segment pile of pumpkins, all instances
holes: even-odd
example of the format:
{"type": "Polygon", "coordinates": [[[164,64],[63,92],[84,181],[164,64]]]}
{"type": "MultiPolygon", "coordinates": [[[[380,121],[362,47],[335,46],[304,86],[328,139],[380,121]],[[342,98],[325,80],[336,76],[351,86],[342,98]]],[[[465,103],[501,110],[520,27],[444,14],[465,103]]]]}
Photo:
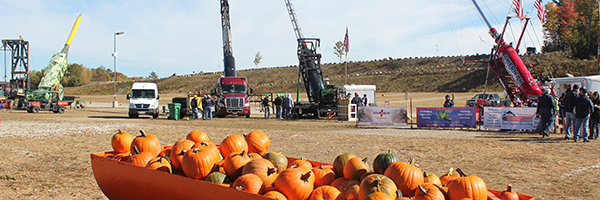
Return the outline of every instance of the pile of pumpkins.
{"type": "Polygon", "coordinates": [[[264,133],[256,130],[244,135],[232,135],[224,139],[219,146],[209,140],[208,136],[205,132],[197,130],[190,132],[185,139],[180,140],[172,145],[161,146],[158,138],[143,131],[135,139],[128,133],[120,130],[112,137],[112,146],[116,154],[112,158],[135,165],[201,180],[278,200],[345,200],[374,200],[487,200],[489,195],[492,199],[511,200],[519,200],[518,194],[512,191],[509,184],[507,191],[502,191],[497,197],[488,192],[485,182],[477,176],[467,176],[459,169],[451,169],[440,177],[423,171],[414,164],[414,159],[401,163],[397,156],[389,152],[380,154],[372,161],[372,172],[366,160],[349,153],[338,155],[334,160],[332,165],[312,162],[301,159],[288,163],[288,158],[280,153],[268,152],[270,145],[270,138],[264,133]]]}

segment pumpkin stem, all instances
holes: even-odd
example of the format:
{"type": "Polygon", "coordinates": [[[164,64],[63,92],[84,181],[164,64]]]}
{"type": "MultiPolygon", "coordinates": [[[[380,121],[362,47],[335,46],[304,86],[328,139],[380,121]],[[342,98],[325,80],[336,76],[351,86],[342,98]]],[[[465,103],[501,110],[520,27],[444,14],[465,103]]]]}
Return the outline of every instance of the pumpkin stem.
{"type": "Polygon", "coordinates": [[[240,186],[236,186],[235,189],[238,189],[236,190],[240,191],[244,190],[245,187],[241,185],[240,186]]]}
{"type": "Polygon", "coordinates": [[[201,149],[200,148],[196,148],[191,152],[196,153],[202,152],[201,151],[201,149]]]}
{"type": "Polygon", "coordinates": [[[456,170],[460,175],[462,177],[466,177],[467,176],[461,169],[457,168],[456,170]]]}
{"type": "Polygon", "coordinates": [[[308,182],[309,181],[309,177],[312,175],[312,171],[308,171],[308,172],[302,175],[301,176],[301,180],[305,182],[308,182]]]}
{"type": "Polygon", "coordinates": [[[404,197],[400,189],[399,188],[396,192],[398,198],[404,197]]]}
{"type": "Polygon", "coordinates": [[[320,164],[320,167],[317,169],[324,169],[324,165],[322,161],[320,164]]]}
{"type": "Polygon", "coordinates": [[[165,154],[160,154],[159,157],[158,161],[160,161],[158,162],[162,164],[163,159],[164,155],[165,154]]]}
{"type": "Polygon", "coordinates": [[[146,137],[146,135],[145,131],[141,130],[140,129],[141,137],[146,137]]]}
{"type": "Polygon", "coordinates": [[[122,132],[119,128],[118,130],[118,134],[122,134],[122,132]]]}
{"type": "Polygon", "coordinates": [[[374,182],[376,183],[376,187],[378,188],[382,187],[380,186],[383,185],[382,180],[381,182],[381,178],[382,177],[378,176],[376,177],[374,182]]]}
{"type": "Polygon", "coordinates": [[[425,171],[423,174],[426,179],[428,177],[432,174],[430,173],[425,171]]]}
{"type": "Polygon", "coordinates": [[[422,184],[418,184],[420,185],[418,187],[422,195],[426,195],[428,192],[428,190],[423,187],[422,184]]]}
{"type": "Polygon", "coordinates": [[[455,170],[451,167],[448,172],[447,175],[447,176],[451,176],[452,175],[452,171],[455,170]]]}
{"type": "Polygon", "coordinates": [[[388,149],[388,154],[391,154],[391,149],[388,149]]]}
{"type": "Polygon", "coordinates": [[[510,184],[507,185],[507,190],[505,191],[512,192],[512,185],[510,184]]]}
{"type": "Polygon", "coordinates": [[[414,165],[414,161],[415,159],[414,158],[410,158],[408,162],[408,164],[413,165],[414,165]]]}
{"type": "Polygon", "coordinates": [[[273,174],[277,172],[277,169],[275,168],[268,168],[267,172],[267,176],[271,176],[269,175],[273,174]]]}
{"type": "Polygon", "coordinates": [[[362,160],[363,163],[367,163],[368,159],[368,157],[366,157],[363,159],[362,160]]]}
{"type": "Polygon", "coordinates": [[[140,152],[137,146],[134,145],[133,147],[134,155],[136,155],[140,153],[140,152]]]}

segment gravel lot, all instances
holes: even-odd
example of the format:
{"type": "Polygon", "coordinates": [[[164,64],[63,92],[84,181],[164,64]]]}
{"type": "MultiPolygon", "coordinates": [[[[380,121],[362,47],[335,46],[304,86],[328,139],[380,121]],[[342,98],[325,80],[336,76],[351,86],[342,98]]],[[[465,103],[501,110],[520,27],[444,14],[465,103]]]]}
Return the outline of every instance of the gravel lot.
{"type": "MultiPolygon", "coordinates": [[[[597,178],[600,174],[599,141],[585,144],[562,140],[562,134],[543,139],[532,132],[505,132],[493,130],[460,129],[419,129],[384,127],[355,127],[355,123],[325,120],[262,120],[260,113],[254,113],[252,118],[224,118],[211,121],[197,120],[191,121],[143,118],[128,119],[125,108],[106,108],[98,107],[84,110],[69,110],[62,115],[45,112],[30,114],[23,111],[0,112],[0,199],[107,199],[95,182],[90,163],[90,153],[111,150],[110,139],[118,129],[137,135],[137,131],[141,129],[158,137],[163,144],[171,144],[185,137],[188,132],[197,129],[206,131],[213,142],[219,143],[229,135],[247,133],[253,130],[261,130],[270,136],[272,143],[270,151],[279,152],[291,157],[303,157],[307,159],[329,163],[339,154],[349,152],[361,157],[373,158],[378,154],[390,150],[402,160],[415,158],[421,169],[441,176],[449,167],[460,168],[469,174],[481,176],[490,189],[503,190],[509,182],[517,192],[533,196],[537,199],[600,199],[600,184],[597,178]]],[[[386,98],[393,100],[392,95],[386,94],[386,98]]],[[[431,104],[438,104],[440,100],[436,99],[431,104]]],[[[442,99],[444,94],[435,94],[442,99]]]]}

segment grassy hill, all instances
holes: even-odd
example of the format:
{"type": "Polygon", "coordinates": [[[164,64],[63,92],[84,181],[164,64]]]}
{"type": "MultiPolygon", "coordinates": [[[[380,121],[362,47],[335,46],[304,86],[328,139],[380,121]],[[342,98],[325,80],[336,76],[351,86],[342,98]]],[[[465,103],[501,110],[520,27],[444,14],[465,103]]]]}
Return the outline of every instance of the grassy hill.
{"type": "MultiPolygon", "coordinates": [[[[489,57],[488,55],[474,55],[463,57],[430,57],[396,59],[388,58],[368,61],[348,62],[348,84],[362,84],[377,85],[378,92],[466,92],[483,91],[487,69],[487,63],[465,63],[464,60],[486,61],[489,57]]],[[[246,76],[255,93],[277,92],[282,93],[294,93],[298,85],[298,66],[284,66],[280,67],[239,70],[238,76],[246,76]]],[[[568,73],[579,76],[600,74],[600,70],[595,60],[582,60],[570,59],[565,51],[531,55],[522,56],[524,62],[537,64],[530,71],[535,78],[540,72],[541,66],[548,69],[556,77],[564,77],[568,73]]],[[[223,72],[214,72],[174,76],[160,79],[156,81],[162,93],[172,93],[200,91],[208,91],[216,86],[217,79],[221,76],[223,72]]],[[[99,94],[108,95],[114,93],[113,83],[82,86],[64,89],[67,95],[80,95],[99,94]]],[[[323,63],[322,68],[324,77],[330,79],[332,84],[345,85],[345,63],[323,63]]],[[[488,90],[495,91],[503,91],[493,71],[490,71],[488,82],[488,90]]],[[[119,82],[117,86],[117,91],[126,92],[133,82],[119,82]]]]}

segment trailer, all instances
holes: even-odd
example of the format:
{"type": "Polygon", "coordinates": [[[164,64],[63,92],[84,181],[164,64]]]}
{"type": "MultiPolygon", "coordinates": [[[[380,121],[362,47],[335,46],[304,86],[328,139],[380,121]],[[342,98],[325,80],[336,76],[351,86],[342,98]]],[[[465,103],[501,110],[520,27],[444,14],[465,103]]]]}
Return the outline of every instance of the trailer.
{"type": "Polygon", "coordinates": [[[600,93],[600,75],[595,75],[591,76],[570,77],[556,78],[554,79],[555,83],[554,90],[556,94],[560,94],[564,92],[566,92],[567,88],[571,88],[575,84],[579,85],[580,87],[584,87],[589,91],[599,91],[600,93]]]}

